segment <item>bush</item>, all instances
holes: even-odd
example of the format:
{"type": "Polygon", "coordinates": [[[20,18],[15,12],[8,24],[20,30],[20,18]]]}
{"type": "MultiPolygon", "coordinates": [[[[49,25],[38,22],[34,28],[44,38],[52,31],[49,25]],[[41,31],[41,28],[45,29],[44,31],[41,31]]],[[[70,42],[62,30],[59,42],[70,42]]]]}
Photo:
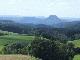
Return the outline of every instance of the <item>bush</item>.
{"type": "Polygon", "coordinates": [[[69,49],[68,45],[69,47],[69,45],[61,43],[57,41],[49,40],[34,40],[31,44],[31,54],[36,57],[40,58],[44,60],[70,60],[74,57],[72,57],[74,52],[73,51],[72,49],[69,49]]]}
{"type": "Polygon", "coordinates": [[[28,43],[22,42],[18,42],[10,44],[5,47],[4,46],[3,53],[6,54],[28,54],[28,43]]]}
{"type": "Polygon", "coordinates": [[[80,47],[76,47],[78,48],[74,48],[75,55],[80,54],[80,47]]]}

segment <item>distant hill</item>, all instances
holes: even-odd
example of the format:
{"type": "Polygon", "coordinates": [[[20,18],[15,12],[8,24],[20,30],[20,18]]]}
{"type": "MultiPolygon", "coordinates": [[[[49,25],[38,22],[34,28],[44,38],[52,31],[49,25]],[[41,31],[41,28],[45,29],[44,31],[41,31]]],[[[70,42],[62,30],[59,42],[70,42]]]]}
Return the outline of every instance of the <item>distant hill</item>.
{"type": "Polygon", "coordinates": [[[55,15],[51,15],[48,17],[43,18],[41,17],[27,17],[15,16],[0,16],[0,20],[12,20],[19,23],[25,23],[38,24],[42,24],[51,25],[59,23],[61,23],[61,20],[55,15]]]}
{"type": "Polygon", "coordinates": [[[24,17],[20,20],[17,22],[22,23],[27,23],[40,24],[51,25],[56,24],[61,22],[61,20],[55,15],[50,15],[50,16],[46,18],[42,18],[32,17],[24,17]]]}
{"type": "Polygon", "coordinates": [[[74,26],[78,26],[79,28],[80,24],[79,26],[80,20],[80,18],[59,18],[55,15],[51,15],[48,17],[35,17],[21,16],[0,16],[0,23],[6,23],[4,24],[10,23],[8,24],[13,24],[17,23],[18,25],[18,23],[22,24],[35,25],[33,24],[37,25],[41,25],[39,24],[46,25],[50,25],[50,26],[59,28],[70,27],[68,28],[73,27],[74,29],[74,26]]]}

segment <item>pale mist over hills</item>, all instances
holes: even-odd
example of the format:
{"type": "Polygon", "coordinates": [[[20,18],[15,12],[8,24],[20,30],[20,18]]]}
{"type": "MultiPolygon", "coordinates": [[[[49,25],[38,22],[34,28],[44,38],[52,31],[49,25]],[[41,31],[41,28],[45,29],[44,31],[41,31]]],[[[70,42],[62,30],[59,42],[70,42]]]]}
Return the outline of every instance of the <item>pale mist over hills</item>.
{"type": "Polygon", "coordinates": [[[0,22],[3,21],[5,22],[10,21],[14,21],[15,23],[26,24],[33,24],[38,25],[39,24],[50,25],[54,27],[61,28],[65,27],[66,26],[71,25],[69,26],[73,25],[73,26],[80,23],[80,18],[67,18],[69,17],[65,18],[63,18],[65,17],[61,18],[55,15],[49,15],[48,17],[44,17],[43,15],[43,17],[39,17],[33,16],[34,17],[28,16],[15,16],[17,15],[14,16],[10,15],[12,16],[8,15],[10,16],[6,15],[8,16],[4,15],[6,16],[0,16],[0,22]]]}
{"type": "Polygon", "coordinates": [[[5,0],[7,1],[3,0],[1,1],[0,2],[0,20],[9,20],[16,21],[14,22],[25,24],[23,23],[28,24],[26,23],[33,24],[39,24],[54,25],[62,25],[66,23],[66,24],[69,23],[75,23],[78,21],[79,23],[80,19],[80,0],[74,1],[76,0],[46,0],[48,1],[44,0],[5,0]],[[75,20],[76,22],[74,22],[75,20]]]}

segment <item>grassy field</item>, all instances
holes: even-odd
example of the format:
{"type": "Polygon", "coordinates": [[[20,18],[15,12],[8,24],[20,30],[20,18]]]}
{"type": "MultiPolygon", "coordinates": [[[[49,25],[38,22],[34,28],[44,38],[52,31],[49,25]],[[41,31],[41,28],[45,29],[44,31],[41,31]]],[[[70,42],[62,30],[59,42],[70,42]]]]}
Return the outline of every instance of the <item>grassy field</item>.
{"type": "MultiPolygon", "coordinates": [[[[0,36],[0,51],[1,51],[3,47],[7,44],[17,42],[31,42],[34,38],[34,36],[30,36],[16,35],[7,35],[3,36],[0,36]]],[[[31,56],[17,55],[0,55],[0,60],[36,60],[33,56],[33,59],[31,56]]],[[[80,47],[80,40],[74,40],[73,42],[75,45],[75,47],[80,47]]],[[[80,55],[76,55],[73,60],[80,60],[80,55]]]]}
{"type": "MultiPolygon", "coordinates": [[[[1,51],[5,46],[7,44],[18,42],[26,42],[30,43],[34,38],[34,36],[29,36],[17,35],[7,35],[3,36],[0,36],[0,53],[1,51]]],[[[0,60],[40,60],[38,59],[37,59],[34,57],[23,55],[0,55],[0,60]]]]}
{"type": "Polygon", "coordinates": [[[16,35],[8,35],[4,36],[0,36],[0,51],[1,51],[3,47],[7,44],[8,44],[16,42],[31,42],[32,41],[34,37],[32,36],[28,36],[18,35],[14,36],[16,35]]]}
{"type": "Polygon", "coordinates": [[[40,60],[34,57],[29,56],[27,55],[28,56],[24,55],[0,55],[0,60],[40,60]]]}

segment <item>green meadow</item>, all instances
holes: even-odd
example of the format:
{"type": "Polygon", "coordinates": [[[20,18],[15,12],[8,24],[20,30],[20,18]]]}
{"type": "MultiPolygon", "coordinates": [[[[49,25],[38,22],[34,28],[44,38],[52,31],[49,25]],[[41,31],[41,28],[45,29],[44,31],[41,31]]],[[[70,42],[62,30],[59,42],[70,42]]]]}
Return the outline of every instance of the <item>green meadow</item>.
{"type": "Polygon", "coordinates": [[[0,52],[4,46],[5,48],[5,45],[17,42],[28,42],[28,43],[32,41],[34,38],[34,36],[29,36],[17,35],[6,35],[4,36],[0,36],[0,52]]]}

